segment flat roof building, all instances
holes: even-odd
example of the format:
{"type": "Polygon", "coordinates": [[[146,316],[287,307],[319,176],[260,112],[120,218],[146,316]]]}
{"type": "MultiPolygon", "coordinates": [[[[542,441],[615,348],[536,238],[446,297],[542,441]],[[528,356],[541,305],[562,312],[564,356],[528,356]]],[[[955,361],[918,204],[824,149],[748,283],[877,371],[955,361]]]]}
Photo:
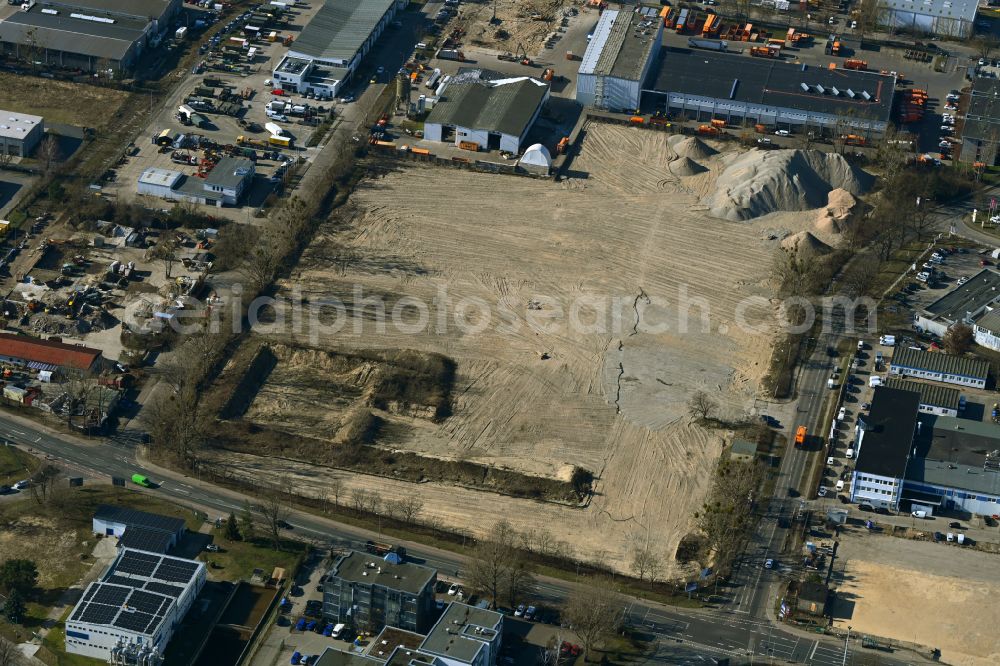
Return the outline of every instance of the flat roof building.
{"type": "Polygon", "coordinates": [[[137,181],[137,193],[173,200],[177,200],[219,207],[238,205],[252,184],[255,173],[255,164],[247,158],[226,156],[222,158],[205,178],[189,178],[178,171],[153,167],[145,169],[137,181]]]}
{"type": "Polygon", "coordinates": [[[724,119],[730,124],[760,124],[789,129],[813,130],[829,134],[850,132],[864,136],[881,135],[885,131],[891,114],[895,85],[895,77],[873,72],[825,68],[725,52],[686,48],[664,48],[659,60],[657,74],[644,92],[643,107],[658,107],[672,114],[699,120],[724,119]]]}
{"type": "Polygon", "coordinates": [[[162,655],[176,627],[190,608],[206,581],[205,563],[132,549],[123,549],[98,582],[90,583],[65,624],[66,648],[68,652],[111,662],[112,655],[121,652],[148,655],[151,666],[162,663],[162,655]]]}
{"type": "Polygon", "coordinates": [[[549,86],[543,81],[528,76],[495,80],[472,80],[449,83],[425,121],[424,136],[425,140],[442,142],[451,139],[455,145],[474,144],[481,150],[498,149],[517,154],[549,96],[549,86]]]}
{"type": "Polygon", "coordinates": [[[182,4],[180,0],[41,0],[27,3],[29,9],[14,12],[0,23],[0,47],[6,55],[24,60],[29,59],[58,67],[82,69],[86,71],[110,70],[127,70],[133,68],[139,56],[150,44],[158,42],[182,4]]]}
{"type": "Polygon", "coordinates": [[[918,330],[927,332],[939,337],[943,336],[952,325],[962,322],[970,325],[993,304],[1000,300],[1000,272],[989,268],[984,268],[962,285],[957,286],[944,295],[916,313],[915,324],[918,330]]]}
{"type": "Polygon", "coordinates": [[[875,507],[897,510],[901,499],[902,483],[916,430],[919,398],[917,393],[884,387],[875,387],[869,414],[859,414],[854,447],[856,463],[851,482],[850,501],[870,504],[875,507]]]}
{"type": "Polygon", "coordinates": [[[351,551],[336,560],[323,585],[323,617],[329,621],[351,625],[355,630],[378,631],[387,626],[418,632],[424,632],[430,623],[434,605],[433,587],[436,581],[436,570],[408,562],[393,564],[377,556],[355,551],[351,551]]]}
{"type": "Polygon", "coordinates": [[[977,344],[995,351],[1000,351],[1000,308],[994,308],[990,307],[973,325],[974,337],[977,344]]]}
{"type": "Polygon", "coordinates": [[[985,360],[964,356],[949,355],[942,352],[932,352],[906,347],[896,347],[890,365],[890,374],[907,376],[976,388],[985,388],[990,365],[985,360]]]}
{"type": "Polygon", "coordinates": [[[914,381],[897,377],[888,377],[885,385],[890,388],[914,392],[920,396],[919,410],[923,413],[957,417],[960,410],[964,408],[964,402],[958,389],[922,382],[914,381]]]}
{"type": "Polygon", "coordinates": [[[965,38],[972,35],[975,20],[978,7],[978,0],[884,0],[886,16],[885,21],[892,28],[920,34],[935,35],[947,37],[965,38]]]}
{"type": "Polygon", "coordinates": [[[960,155],[960,161],[968,163],[982,162],[989,166],[996,165],[1000,143],[1000,80],[986,77],[974,77],[968,106],[962,131],[962,149],[960,155]]]}
{"type": "Polygon", "coordinates": [[[407,4],[402,0],[327,0],[300,33],[286,55],[275,68],[272,75],[277,86],[302,93],[310,91],[326,96],[336,96],[395,16],[407,4]]]}
{"type": "Polygon", "coordinates": [[[92,530],[95,534],[118,537],[120,547],[133,548],[152,552],[165,553],[182,538],[187,528],[183,519],[155,514],[115,505],[99,505],[92,519],[92,530]]]}
{"type": "Polygon", "coordinates": [[[633,11],[607,9],[603,12],[595,28],[578,70],[576,100],[583,105],[608,110],[633,112],[639,107],[642,87],[660,50],[664,23],[656,10],[650,7],[640,7],[633,11]]]}
{"type": "Polygon", "coordinates": [[[7,155],[26,157],[30,155],[43,137],[44,131],[44,122],[41,116],[32,115],[0,110],[0,152],[7,155]]]}

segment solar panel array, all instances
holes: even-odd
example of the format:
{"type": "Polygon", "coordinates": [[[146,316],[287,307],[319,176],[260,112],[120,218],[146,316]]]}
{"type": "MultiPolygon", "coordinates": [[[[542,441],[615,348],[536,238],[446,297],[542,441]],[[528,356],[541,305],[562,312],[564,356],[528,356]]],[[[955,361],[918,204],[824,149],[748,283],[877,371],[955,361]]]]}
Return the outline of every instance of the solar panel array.
{"type": "Polygon", "coordinates": [[[131,550],[125,549],[114,566],[116,572],[130,574],[147,578],[151,577],[160,561],[161,557],[159,555],[131,550]]]}
{"type": "Polygon", "coordinates": [[[183,592],[184,588],[174,585],[170,585],[154,581],[149,581],[144,585],[144,589],[178,599],[183,592]]]}
{"type": "Polygon", "coordinates": [[[187,583],[194,577],[199,565],[195,562],[171,558],[163,558],[161,563],[154,573],[153,578],[172,583],[187,583]]]}
{"type": "Polygon", "coordinates": [[[156,553],[166,553],[174,537],[174,534],[150,528],[129,525],[119,539],[119,546],[123,548],[129,548],[156,553]]]}
{"type": "Polygon", "coordinates": [[[90,586],[71,617],[72,621],[113,626],[138,633],[150,635],[154,633],[170,609],[175,600],[173,596],[167,596],[151,591],[116,585],[108,582],[97,582],[90,586]]]}

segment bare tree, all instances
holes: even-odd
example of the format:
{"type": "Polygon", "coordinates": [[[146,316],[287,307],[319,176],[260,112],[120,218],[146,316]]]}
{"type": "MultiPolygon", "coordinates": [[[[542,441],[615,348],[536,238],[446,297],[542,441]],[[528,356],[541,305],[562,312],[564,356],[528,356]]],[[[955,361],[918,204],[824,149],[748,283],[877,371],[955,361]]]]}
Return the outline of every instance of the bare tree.
{"type": "Polygon", "coordinates": [[[972,41],[972,45],[979,57],[983,59],[988,59],[992,53],[997,47],[1000,42],[994,34],[987,33],[977,35],[972,41]]]}
{"type": "Polygon", "coordinates": [[[717,403],[705,392],[699,390],[692,394],[688,402],[690,413],[701,421],[708,420],[718,407],[717,403]]]}
{"type": "Polygon", "coordinates": [[[966,353],[972,346],[974,342],[974,333],[971,327],[963,323],[957,323],[948,329],[942,339],[942,346],[949,354],[960,355],[966,353]]]}
{"type": "Polygon", "coordinates": [[[381,494],[373,490],[368,492],[367,503],[367,509],[369,513],[374,515],[378,514],[383,505],[381,494]]]}
{"type": "Polygon", "coordinates": [[[493,605],[497,604],[508,580],[510,571],[517,566],[517,553],[514,546],[518,535],[507,520],[499,520],[493,526],[487,535],[478,542],[471,556],[468,578],[470,586],[489,597],[493,605]]]}
{"type": "Polygon", "coordinates": [[[762,467],[756,461],[746,462],[727,461],[719,466],[707,501],[695,515],[711,549],[715,552],[717,569],[721,569],[728,564],[748,535],[754,524],[753,511],[753,500],[762,479],[762,467]]]}
{"type": "Polygon", "coordinates": [[[337,476],[328,480],[328,498],[332,496],[334,505],[338,507],[340,506],[340,498],[344,490],[343,480],[337,476]]]}
{"type": "Polygon", "coordinates": [[[15,643],[12,642],[5,638],[0,637],[0,666],[19,666],[23,663],[21,654],[15,643]]]}
{"type": "Polygon", "coordinates": [[[170,234],[165,234],[156,244],[152,249],[151,254],[152,258],[164,261],[165,276],[168,281],[171,277],[172,264],[176,261],[176,253],[179,245],[176,237],[170,234]]]}
{"type": "Polygon", "coordinates": [[[876,257],[864,255],[860,257],[850,265],[843,276],[842,283],[844,287],[851,295],[858,296],[866,293],[873,283],[880,270],[881,262],[878,261],[876,257]]]}
{"type": "Polygon", "coordinates": [[[50,496],[55,485],[61,474],[61,469],[52,465],[45,465],[43,468],[36,472],[32,478],[32,482],[29,486],[29,490],[32,497],[39,505],[47,504],[50,500],[50,496]]]}
{"type": "Polygon", "coordinates": [[[199,407],[196,390],[190,386],[185,386],[177,391],[162,390],[145,406],[143,411],[153,440],[158,449],[175,457],[179,463],[189,466],[194,465],[197,460],[197,453],[205,441],[209,428],[209,422],[203,415],[199,407]]]}
{"type": "Polygon", "coordinates": [[[92,380],[80,372],[74,371],[69,371],[62,387],[66,394],[68,399],[66,409],[67,425],[71,425],[74,414],[79,410],[85,412],[89,397],[94,390],[98,388],[92,380]]]}
{"type": "Polygon", "coordinates": [[[259,509],[272,542],[273,550],[281,550],[281,531],[287,523],[289,510],[281,493],[277,489],[273,489],[262,498],[259,509]]]}
{"type": "Polygon", "coordinates": [[[887,24],[889,16],[889,8],[884,0],[862,0],[858,6],[857,13],[857,26],[856,31],[862,41],[865,35],[877,32],[880,27],[887,24]]]}
{"type": "Polygon", "coordinates": [[[517,606],[525,597],[530,596],[535,587],[536,581],[534,576],[527,568],[523,559],[514,554],[504,576],[504,585],[507,601],[511,607],[517,606]]]}
{"type": "Polygon", "coordinates": [[[7,168],[13,160],[14,154],[5,150],[0,150],[0,169],[7,168]]]}
{"type": "Polygon", "coordinates": [[[577,587],[568,598],[564,615],[581,641],[584,652],[584,661],[588,660],[592,650],[600,646],[605,638],[615,632],[620,626],[623,617],[624,601],[618,593],[612,581],[608,579],[590,579],[577,587]]]}
{"type": "Polygon", "coordinates": [[[411,496],[399,502],[400,518],[405,522],[411,524],[415,523],[417,518],[423,507],[423,502],[415,497],[411,496]]]}
{"type": "Polygon", "coordinates": [[[41,142],[36,151],[36,158],[41,165],[43,175],[48,176],[52,171],[56,163],[60,158],[60,152],[58,142],[55,137],[50,135],[41,142]]]}
{"type": "Polygon", "coordinates": [[[644,581],[647,577],[651,586],[656,582],[662,572],[663,565],[661,557],[652,551],[648,542],[642,544],[638,544],[634,547],[631,562],[631,568],[640,581],[644,581]]]}
{"type": "Polygon", "coordinates": [[[350,496],[356,513],[362,514],[368,504],[368,494],[366,490],[357,486],[351,490],[350,496]]]}

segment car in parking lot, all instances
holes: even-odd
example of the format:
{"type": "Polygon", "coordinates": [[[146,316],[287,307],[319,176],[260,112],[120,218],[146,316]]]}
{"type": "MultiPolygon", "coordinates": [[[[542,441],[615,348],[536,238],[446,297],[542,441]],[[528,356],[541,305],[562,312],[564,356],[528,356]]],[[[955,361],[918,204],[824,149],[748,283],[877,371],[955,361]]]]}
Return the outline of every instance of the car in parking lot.
{"type": "Polygon", "coordinates": [[[775,131],[775,135],[785,137],[790,136],[790,131],[782,129],[780,129],[775,131]]]}
{"type": "Polygon", "coordinates": [[[514,616],[517,617],[523,617],[526,609],[526,606],[523,604],[518,605],[518,606],[514,612],[514,616]]]}
{"type": "Polygon", "coordinates": [[[824,486],[820,486],[818,490],[817,495],[821,498],[826,496],[827,494],[827,488],[824,486]]]}
{"type": "Polygon", "coordinates": [[[955,529],[962,530],[966,529],[960,522],[954,521],[956,522],[951,522],[949,523],[949,527],[955,529]]]}
{"type": "Polygon", "coordinates": [[[767,569],[772,569],[775,565],[775,561],[771,558],[767,558],[764,563],[764,567],[767,569]]]}
{"type": "Polygon", "coordinates": [[[960,286],[968,282],[969,278],[968,276],[964,276],[960,278],[959,278],[956,284],[960,286]]]}
{"type": "Polygon", "coordinates": [[[451,584],[446,592],[450,596],[458,594],[462,588],[460,584],[456,582],[451,584]]]}
{"type": "Polygon", "coordinates": [[[845,482],[842,480],[837,480],[836,485],[836,491],[840,491],[844,490],[845,482]]]}
{"type": "Polygon", "coordinates": [[[536,614],[537,608],[533,605],[529,605],[525,610],[524,615],[524,619],[530,621],[534,619],[536,614]]]}
{"type": "Polygon", "coordinates": [[[835,459],[832,455],[827,458],[827,465],[832,467],[835,463],[835,459]]]}

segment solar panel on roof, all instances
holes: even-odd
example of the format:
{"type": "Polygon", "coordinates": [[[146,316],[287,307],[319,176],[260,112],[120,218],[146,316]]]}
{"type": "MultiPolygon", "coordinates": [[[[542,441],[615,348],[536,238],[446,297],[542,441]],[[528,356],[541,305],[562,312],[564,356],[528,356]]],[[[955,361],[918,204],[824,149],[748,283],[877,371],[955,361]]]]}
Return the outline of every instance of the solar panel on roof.
{"type": "Polygon", "coordinates": [[[157,568],[153,577],[168,582],[186,583],[192,578],[198,566],[197,563],[191,563],[174,560],[165,559],[161,565],[157,568]]]}
{"type": "Polygon", "coordinates": [[[170,597],[177,598],[182,594],[184,588],[175,585],[171,585],[155,581],[150,581],[145,584],[144,589],[153,592],[170,596],[170,597]]]}
{"type": "Polygon", "coordinates": [[[82,601],[89,601],[100,587],[99,585],[94,585],[90,585],[83,598],[82,601]]]}
{"type": "Polygon", "coordinates": [[[147,577],[151,576],[161,558],[159,556],[131,551],[124,551],[122,555],[119,559],[116,567],[116,571],[147,577]]]}
{"type": "Polygon", "coordinates": [[[118,586],[102,584],[92,598],[92,602],[111,605],[122,605],[128,596],[129,590],[118,586]]]}
{"type": "Polygon", "coordinates": [[[128,599],[127,606],[132,607],[139,611],[152,614],[156,614],[165,599],[160,595],[140,590],[134,590],[128,599]]]}
{"type": "Polygon", "coordinates": [[[155,618],[152,614],[124,609],[122,611],[114,621],[114,626],[120,627],[128,630],[142,633],[146,633],[147,629],[155,618]]]}
{"type": "Polygon", "coordinates": [[[95,624],[107,624],[111,623],[120,607],[96,603],[89,603],[80,621],[95,624]]]}
{"type": "Polygon", "coordinates": [[[144,583],[143,579],[129,578],[117,575],[112,575],[105,580],[106,583],[139,588],[143,587],[144,583]]]}
{"type": "Polygon", "coordinates": [[[80,621],[83,614],[87,607],[87,604],[81,602],[79,606],[75,610],[71,618],[72,621],[80,621]]]}

